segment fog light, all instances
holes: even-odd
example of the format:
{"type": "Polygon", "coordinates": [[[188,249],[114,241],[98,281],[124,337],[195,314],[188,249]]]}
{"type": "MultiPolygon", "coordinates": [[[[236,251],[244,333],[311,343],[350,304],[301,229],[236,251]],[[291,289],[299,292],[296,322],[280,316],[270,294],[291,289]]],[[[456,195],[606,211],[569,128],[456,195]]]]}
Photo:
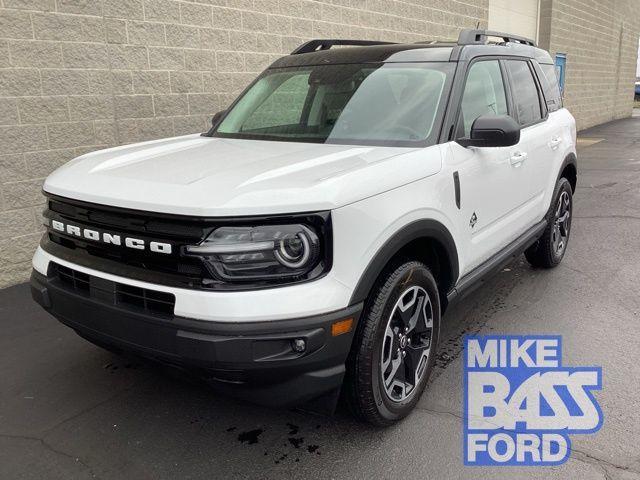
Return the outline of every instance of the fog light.
{"type": "Polygon", "coordinates": [[[297,338],[292,341],[292,347],[295,352],[301,353],[305,351],[306,349],[306,342],[305,340],[301,338],[297,338]]]}

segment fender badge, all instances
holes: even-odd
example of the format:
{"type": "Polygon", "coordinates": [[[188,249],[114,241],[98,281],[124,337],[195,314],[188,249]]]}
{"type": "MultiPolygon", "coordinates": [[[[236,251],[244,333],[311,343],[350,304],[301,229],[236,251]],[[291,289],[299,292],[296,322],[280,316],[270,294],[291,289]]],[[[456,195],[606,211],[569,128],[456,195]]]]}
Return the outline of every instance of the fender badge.
{"type": "Polygon", "coordinates": [[[473,212],[473,213],[470,220],[469,224],[471,228],[473,228],[477,222],[477,216],[475,212],[473,212]]]}

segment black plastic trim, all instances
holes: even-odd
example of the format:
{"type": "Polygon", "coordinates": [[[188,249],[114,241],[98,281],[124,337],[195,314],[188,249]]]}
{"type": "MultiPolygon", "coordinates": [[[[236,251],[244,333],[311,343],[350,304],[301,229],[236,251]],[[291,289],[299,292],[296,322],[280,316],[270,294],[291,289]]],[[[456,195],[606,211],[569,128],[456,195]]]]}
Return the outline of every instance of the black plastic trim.
{"type": "MultiPolygon", "coordinates": [[[[576,178],[578,174],[578,165],[577,156],[573,153],[569,153],[565,158],[558,172],[556,180],[556,185],[561,177],[563,172],[568,165],[572,165],[576,170],[576,178]]],[[[573,194],[577,188],[577,180],[576,182],[576,187],[573,194]]]]}
{"type": "Polygon", "coordinates": [[[533,40],[525,37],[502,32],[486,30],[472,29],[465,29],[460,32],[458,39],[458,45],[484,45],[488,43],[488,37],[495,37],[502,38],[504,42],[508,42],[517,43],[529,46],[536,47],[536,42],[533,40]]]}
{"type": "Polygon", "coordinates": [[[461,103],[461,97],[464,90],[469,63],[466,61],[457,61],[454,77],[450,91],[439,139],[439,143],[446,143],[455,139],[457,127],[458,113],[461,103]]]}
{"type": "Polygon", "coordinates": [[[272,406],[295,406],[340,389],[345,373],[345,364],[363,305],[357,304],[335,312],[294,319],[253,322],[213,322],[174,316],[170,318],[114,304],[69,290],[54,277],[49,278],[34,270],[31,277],[32,298],[62,323],[73,329],[82,337],[100,346],[141,356],[156,361],[188,369],[205,377],[219,390],[255,403],[272,406]],[[350,332],[335,337],[331,335],[331,326],[335,321],[353,317],[354,323],[350,332]],[[306,340],[306,351],[301,353],[294,351],[291,341],[299,338],[306,340]]]}
{"type": "Polygon", "coordinates": [[[422,238],[436,240],[442,245],[447,253],[447,261],[450,267],[451,277],[454,281],[458,279],[459,271],[458,255],[456,246],[452,236],[445,226],[436,220],[424,219],[409,224],[400,230],[384,244],[369,263],[357,284],[349,303],[354,304],[362,302],[366,299],[379,276],[390,260],[405,246],[415,240],[422,238]]]}
{"type": "Polygon", "coordinates": [[[461,192],[460,185],[459,172],[455,171],[453,174],[454,185],[455,195],[455,202],[458,209],[462,208],[461,207],[461,192]]]}
{"type": "Polygon", "coordinates": [[[484,281],[526,250],[530,246],[539,239],[547,225],[547,220],[544,219],[529,229],[521,236],[496,254],[464,276],[459,280],[454,288],[446,295],[449,302],[463,297],[480,286],[484,281]]]}

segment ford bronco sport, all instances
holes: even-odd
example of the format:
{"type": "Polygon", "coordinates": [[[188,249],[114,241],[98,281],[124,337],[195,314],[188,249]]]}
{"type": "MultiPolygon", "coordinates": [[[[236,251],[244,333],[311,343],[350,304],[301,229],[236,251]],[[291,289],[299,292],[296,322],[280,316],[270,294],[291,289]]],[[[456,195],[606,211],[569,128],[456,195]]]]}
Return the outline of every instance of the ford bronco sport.
{"type": "Polygon", "coordinates": [[[33,259],[32,294],[37,302],[81,336],[108,349],[129,352],[202,372],[222,391],[266,405],[289,406],[311,403],[331,408],[341,393],[360,419],[386,426],[408,414],[418,401],[433,368],[442,314],[450,303],[522,252],[534,267],[555,267],[565,255],[571,227],[572,194],[576,186],[575,120],[562,104],[552,58],[530,40],[496,32],[465,30],[456,41],[409,44],[340,40],[312,40],[274,63],[250,85],[226,111],[215,115],[209,132],[122,146],[83,155],[54,172],[44,183],[46,231],[33,259]]]}

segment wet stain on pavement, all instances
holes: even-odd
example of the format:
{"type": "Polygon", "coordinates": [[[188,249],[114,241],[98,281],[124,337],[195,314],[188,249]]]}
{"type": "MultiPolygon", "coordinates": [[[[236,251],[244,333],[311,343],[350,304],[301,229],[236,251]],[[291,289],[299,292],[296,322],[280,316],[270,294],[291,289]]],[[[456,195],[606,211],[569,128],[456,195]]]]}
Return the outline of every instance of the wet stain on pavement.
{"type": "Polygon", "coordinates": [[[460,356],[464,347],[464,335],[478,335],[493,316],[507,308],[505,301],[513,290],[522,280],[521,272],[525,267],[523,259],[519,260],[511,264],[500,273],[493,277],[489,284],[479,288],[477,293],[472,294],[468,299],[461,300],[464,302],[473,302],[473,297],[478,298],[475,305],[460,315],[453,312],[447,312],[443,318],[443,330],[435,361],[434,370],[428,382],[433,382],[446,368],[460,356]],[[483,290],[491,288],[491,293],[483,292],[483,290]]]}
{"type": "Polygon", "coordinates": [[[304,442],[304,438],[302,437],[297,438],[291,437],[289,437],[288,440],[291,445],[293,445],[294,448],[299,449],[300,447],[304,442]]]}
{"type": "Polygon", "coordinates": [[[616,183],[618,182],[608,182],[610,183],[606,183],[598,185],[593,186],[593,188],[600,189],[604,189],[612,187],[618,184],[616,183]]]}
{"type": "MultiPolygon", "coordinates": [[[[300,454],[293,455],[294,452],[306,451],[308,454],[317,455],[321,455],[319,444],[310,444],[306,445],[305,437],[298,435],[304,428],[291,423],[285,423],[286,430],[280,433],[272,432],[276,434],[275,438],[271,435],[267,435],[263,443],[270,444],[275,448],[263,450],[260,457],[270,457],[275,464],[280,464],[286,461],[293,462],[300,462],[300,454]],[[274,446],[281,445],[281,447],[274,446]]],[[[260,428],[240,432],[237,436],[237,439],[241,444],[252,445],[260,443],[261,437],[267,430],[260,428]]],[[[225,429],[228,434],[238,430],[238,426],[231,426],[225,429]]],[[[316,431],[320,429],[322,425],[308,426],[311,431],[316,431]]]]}
{"type": "Polygon", "coordinates": [[[112,362],[107,364],[103,365],[103,369],[113,373],[117,371],[122,368],[129,370],[137,370],[140,366],[139,364],[130,362],[121,363],[119,362],[112,362]]]}
{"type": "Polygon", "coordinates": [[[256,429],[240,433],[237,438],[242,443],[246,443],[250,445],[258,443],[258,437],[265,431],[262,429],[256,429]]]}

